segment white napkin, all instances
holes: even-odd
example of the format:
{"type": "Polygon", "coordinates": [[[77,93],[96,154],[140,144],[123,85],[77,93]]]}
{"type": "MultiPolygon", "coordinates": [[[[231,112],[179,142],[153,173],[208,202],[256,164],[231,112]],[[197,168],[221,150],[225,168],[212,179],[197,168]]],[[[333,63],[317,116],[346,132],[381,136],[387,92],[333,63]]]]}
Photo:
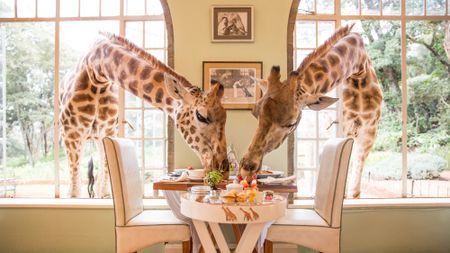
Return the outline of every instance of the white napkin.
{"type": "Polygon", "coordinates": [[[284,185],[295,182],[297,179],[296,175],[292,175],[292,176],[287,177],[275,178],[270,176],[266,177],[268,178],[258,179],[258,182],[260,182],[264,184],[280,184],[284,185]]]}
{"type": "Polygon", "coordinates": [[[174,181],[179,182],[187,181],[188,179],[188,173],[185,171],[183,171],[181,175],[174,181]]]}

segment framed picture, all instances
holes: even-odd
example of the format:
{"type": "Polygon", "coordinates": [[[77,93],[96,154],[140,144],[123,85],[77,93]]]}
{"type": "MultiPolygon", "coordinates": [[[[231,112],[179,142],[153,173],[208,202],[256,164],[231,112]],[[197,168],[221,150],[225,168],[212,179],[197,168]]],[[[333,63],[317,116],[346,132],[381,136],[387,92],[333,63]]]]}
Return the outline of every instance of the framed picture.
{"type": "Polygon", "coordinates": [[[254,17],[253,6],[212,6],[212,42],[251,42],[254,40],[253,17],[254,17]]]}
{"type": "Polygon", "coordinates": [[[253,78],[262,78],[262,69],[263,65],[262,62],[203,62],[203,89],[208,91],[211,85],[211,80],[215,80],[221,83],[224,87],[224,95],[222,99],[222,103],[226,109],[252,109],[259,98],[260,98],[261,94],[259,87],[253,78]]]}

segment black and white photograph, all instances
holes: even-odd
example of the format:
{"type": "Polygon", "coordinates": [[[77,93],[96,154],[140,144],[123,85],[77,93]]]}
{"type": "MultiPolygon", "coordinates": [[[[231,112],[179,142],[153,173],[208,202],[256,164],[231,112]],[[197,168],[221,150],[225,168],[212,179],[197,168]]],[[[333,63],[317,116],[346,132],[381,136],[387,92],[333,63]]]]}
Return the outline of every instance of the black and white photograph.
{"type": "Polygon", "coordinates": [[[212,42],[226,42],[253,41],[253,6],[214,6],[212,9],[212,42]]]}
{"type": "Polygon", "coordinates": [[[261,78],[262,62],[203,62],[203,81],[205,90],[209,89],[211,84],[211,80],[219,81],[224,87],[224,95],[222,99],[222,102],[225,108],[230,109],[251,109],[260,95],[260,91],[258,86],[256,83],[255,78],[261,78]]]}

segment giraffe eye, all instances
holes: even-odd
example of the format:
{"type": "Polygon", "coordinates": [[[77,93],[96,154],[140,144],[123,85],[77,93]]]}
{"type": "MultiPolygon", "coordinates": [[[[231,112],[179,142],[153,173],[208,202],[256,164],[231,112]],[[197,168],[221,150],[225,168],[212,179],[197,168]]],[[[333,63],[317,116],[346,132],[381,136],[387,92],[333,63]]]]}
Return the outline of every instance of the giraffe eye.
{"type": "Polygon", "coordinates": [[[296,126],[297,124],[297,122],[294,122],[294,123],[286,125],[283,125],[283,127],[287,128],[291,128],[296,126]]]}
{"type": "Polygon", "coordinates": [[[211,122],[208,118],[203,117],[197,110],[196,112],[196,116],[199,121],[203,123],[208,124],[211,122]]]}

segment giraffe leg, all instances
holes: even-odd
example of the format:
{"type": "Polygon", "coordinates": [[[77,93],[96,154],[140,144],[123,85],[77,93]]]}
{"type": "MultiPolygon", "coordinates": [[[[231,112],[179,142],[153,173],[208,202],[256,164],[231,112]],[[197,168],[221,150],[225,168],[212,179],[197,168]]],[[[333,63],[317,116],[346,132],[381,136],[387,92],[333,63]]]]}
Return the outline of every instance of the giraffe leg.
{"type": "Polygon", "coordinates": [[[83,149],[83,143],[79,138],[75,140],[65,140],[65,143],[68,155],[70,170],[70,182],[68,194],[68,197],[73,198],[77,198],[81,197],[81,178],[79,165],[83,149]]]}
{"type": "Polygon", "coordinates": [[[95,188],[96,196],[100,198],[110,198],[111,196],[111,192],[109,178],[109,173],[105,157],[103,144],[101,140],[99,138],[95,141],[99,155],[99,159],[101,166],[97,173],[97,179],[95,183],[95,188]]]}

